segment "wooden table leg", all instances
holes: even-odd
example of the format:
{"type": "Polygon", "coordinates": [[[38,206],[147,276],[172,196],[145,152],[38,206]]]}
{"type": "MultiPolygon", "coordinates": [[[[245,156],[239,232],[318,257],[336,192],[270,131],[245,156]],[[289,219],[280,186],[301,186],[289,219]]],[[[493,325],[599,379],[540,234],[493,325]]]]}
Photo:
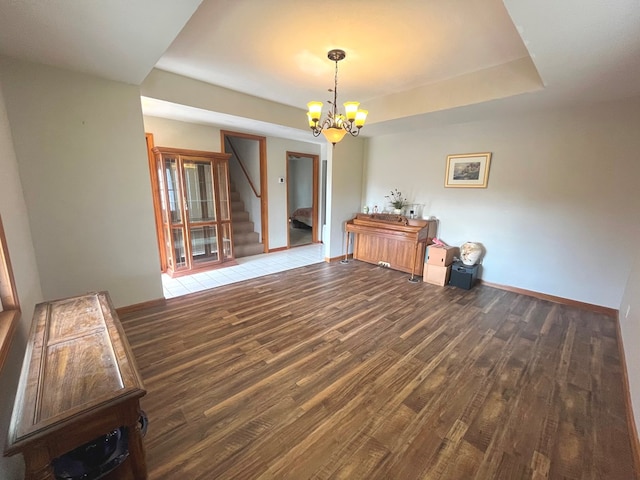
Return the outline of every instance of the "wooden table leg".
{"type": "Polygon", "coordinates": [[[39,446],[41,447],[34,447],[24,451],[23,453],[25,464],[25,480],[55,480],[53,468],[51,464],[52,460],[46,447],[39,446]]]}
{"type": "Polygon", "coordinates": [[[343,260],[339,261],[341,262],[339,263],[346,264],[349,262],[348,259],[348,255],[349,237],[349,233],[351,233],[347,231],[345,232],[346,236],[345,255],[343,260]]]}
{"type": "Polygon", "coordinates": [[[409,279],[409,282],[414,283],[418,283],[418,281],[415,277],[414,275],[415,271],[415,266],[417,258],[419,243],[416,243],[414,251],[413,259],[412,263],[411,276],[409,279]]]}
{"type": "Polygon", "coordinates": [[[133,425],[128,426],[129,435],[128,442],[129,455],[131,463],[131,468],[135,479],[143,480],[147,479],[147,471],[145,453],[142,437],[140,421],[136,421],[133,425]]]}

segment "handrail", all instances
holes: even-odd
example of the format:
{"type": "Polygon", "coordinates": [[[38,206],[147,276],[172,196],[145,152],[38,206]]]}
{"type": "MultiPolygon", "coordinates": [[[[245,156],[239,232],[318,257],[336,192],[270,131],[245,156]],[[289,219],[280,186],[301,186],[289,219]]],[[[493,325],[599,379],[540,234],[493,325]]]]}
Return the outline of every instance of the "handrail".
{"type": "Polygon", "coordinates": [[[228,142],[233,154],[238,161],[244,174],[248,181],[250,186],[254,193],[257,198],[260,198],[261,196],[257,191],[241,159],[231,141],[231,138],[225,137],[228,142]]]}

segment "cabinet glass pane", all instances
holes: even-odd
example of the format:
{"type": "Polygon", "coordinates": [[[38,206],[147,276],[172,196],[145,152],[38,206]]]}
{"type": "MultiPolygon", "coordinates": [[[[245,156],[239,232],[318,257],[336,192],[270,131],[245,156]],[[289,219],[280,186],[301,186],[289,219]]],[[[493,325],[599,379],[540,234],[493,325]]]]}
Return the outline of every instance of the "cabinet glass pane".
{"type": "Polygon", "coordinates": [[[174,268],[175,269],[186,267],[186,253],[184,241],[184,237],[182,228],[172,228],[172,236],[174,248],[174,253],[173,257],[175,265],[174,268]]]}
{"type": "Polygon", "coordinates": [[[216,261],[219,260],[217,238],[217,230],[216,226],[203,226],[199,227],[191,227],[190,230],[192,259],[194,264],[216,261]]]}
{"type": "MultiPolygon", "coordinates": [[[[161,215],[163,223],[166,227],[168,220],[167,203],[166,198],[164,192],[166,191],[165,180],[163,169],[163,160],[156,160],[156,166],[159,190],[160,193],[159,198],[161,210],[161,215]]],[[[168,239],[167,233],[165,230],[165,238],[168,239]]]]}
{"type": "Polygon", "coordinates": [[[211,221],[215,221],[216,217],[214,197],[213,176],[213,170],[211,162],[204,161],[184,160],[185,193],[190,221],[194,222],[211,221]]]}
{"type": "Polygon", "coordinates": [[[230,220],[230,203],[228,195],[228,187],[227,183],[228,175],[227,170],[228,166],[227,163],[223,163],[221,162],[216,165],[219,192],[218,193],[220,205],[220,214],[221,220],[230,220]]]}
{"type": "Polygon", "coordinates": [[[170,229],[165,227],[163,230],[163,236],[165,243],[165,253],[167,260],[168,265],[170,268],[174,268],[173,255],[171,248],[171,233],[170,229]]]}
{"type": "Polygon", "coordinates": [[[226,260],[232,258],[233,251],[232,249],[231,228],[231,224],[226,223],[221,225],[223,241],[223,259],[226,260]]]}
{"type": "MultiPolygon", "coordinates": [[[[181,223],[182,221],[178,183],[178,163],[176,158],[168,157],[164,157],[164,166],[166,179],[167,199],[168,197],[169,218],[171,223],[181,223]]],[[[167,205],[163,205],[163,209],[167,209],[167,205]]],[[[163,195],[162,200],[164,204],[165,199],[163,195]]]]}

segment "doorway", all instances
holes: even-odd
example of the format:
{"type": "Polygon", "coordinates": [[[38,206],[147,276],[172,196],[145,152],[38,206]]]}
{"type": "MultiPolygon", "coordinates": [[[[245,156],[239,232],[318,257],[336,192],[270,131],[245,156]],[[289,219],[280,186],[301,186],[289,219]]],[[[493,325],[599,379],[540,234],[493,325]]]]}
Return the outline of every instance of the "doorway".
{"type": "MultiPolygon", "coordinates": [[[[259,233],[258,240],[259,251],[252,248],[244,253],[240,252],[246,245],[239,245],[236,251],[236,257],[252,255],[259,253],[267,253],[269,249],[268,214],[266,137],[242,133],[221,130],[221,141],[222,151],[231,155],[230,160],[230,173],[233,186],[239,192],[250,219],[259,233]]],[[[235,229],[238,223],[234,218],[235,229]]]]}
{"type": "Polygon", "coordinates": [[[318,242],[318,190],[319,155],[294,152],[287,152],[287,194],[288,244],[289,248],[318,242]]]}

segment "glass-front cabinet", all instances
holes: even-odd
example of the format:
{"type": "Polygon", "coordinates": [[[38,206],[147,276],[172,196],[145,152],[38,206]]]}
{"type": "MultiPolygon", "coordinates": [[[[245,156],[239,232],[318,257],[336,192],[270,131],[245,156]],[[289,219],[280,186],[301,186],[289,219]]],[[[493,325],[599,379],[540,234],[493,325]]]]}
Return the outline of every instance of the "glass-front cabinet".
{"type": "Polygon", "coordinates": [[[162,222],[162,234],[167,262],[167,272],[173,276],[214,267],[233,259],[233,249],[229,183],[228,154],[186,150],[162,147],[153,148],[155,158],[158,181],[162,222]]]}

